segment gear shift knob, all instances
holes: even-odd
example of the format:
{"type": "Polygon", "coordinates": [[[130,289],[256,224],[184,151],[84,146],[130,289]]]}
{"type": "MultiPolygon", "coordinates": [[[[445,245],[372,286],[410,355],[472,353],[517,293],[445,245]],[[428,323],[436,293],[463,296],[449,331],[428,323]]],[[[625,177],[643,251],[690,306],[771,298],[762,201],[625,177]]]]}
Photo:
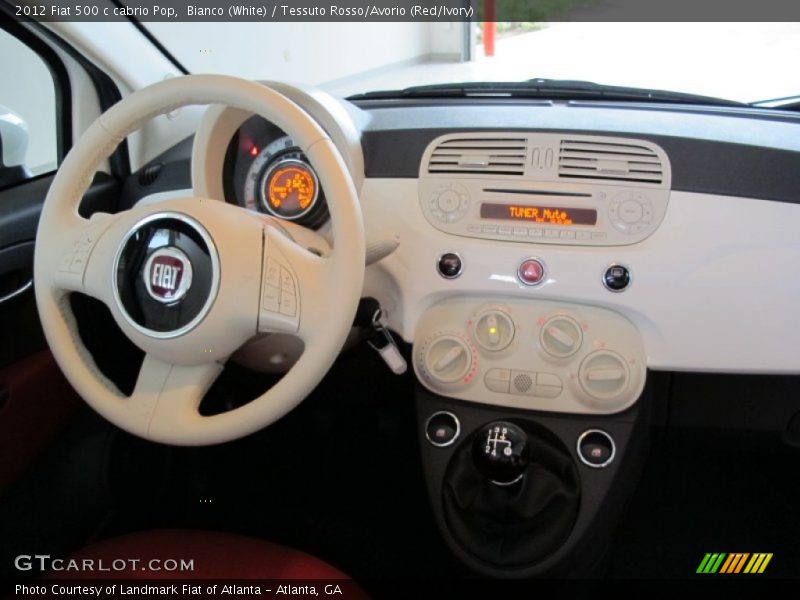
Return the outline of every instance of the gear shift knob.
{"type": "Polygon", "coordinates": [[[522,478],[529,461],[529,446],[526,432],[518,426],[506,421],[496,421],[483,426],[475,435],[472,447],[472,459],[479,472],[497,485],[506,486],[517,482],[522,478]]]}

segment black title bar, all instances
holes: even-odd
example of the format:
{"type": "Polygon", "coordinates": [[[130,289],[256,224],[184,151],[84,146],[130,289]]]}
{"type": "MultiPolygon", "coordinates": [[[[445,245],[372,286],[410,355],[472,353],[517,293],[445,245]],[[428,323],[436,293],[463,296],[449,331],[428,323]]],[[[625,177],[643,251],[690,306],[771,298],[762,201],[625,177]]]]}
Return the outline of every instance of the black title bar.
{"type": "Polygon", "coordinates": [[[800,3],[796,0],[764,0],[754,1],[731,0],[403,0],[366,2],[353,0],[280,0],[274,1],[202,0],[1,0],[8,8],[3,13],[5,19],[32,19],[38,21],[90,21],[103,22],[124,21],[133,18],[139,21],[214,22],[395,22],[403,21],[438,22],[480,22],[488,19],[499,22],[568,21],[800,21],[800,3]]]}

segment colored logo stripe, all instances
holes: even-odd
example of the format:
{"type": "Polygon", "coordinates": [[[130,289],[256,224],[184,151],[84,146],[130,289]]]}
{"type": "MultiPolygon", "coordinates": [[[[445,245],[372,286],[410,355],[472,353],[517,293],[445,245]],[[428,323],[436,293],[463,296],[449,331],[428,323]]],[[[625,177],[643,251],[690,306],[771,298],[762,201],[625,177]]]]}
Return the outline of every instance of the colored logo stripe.
{"type": "Polygon", "coordinates": [[[741,573],[754,574],[759,574],[764,572],[773,555],[772,553],[706,553],[696,571],[696,573],[707,574],[737,574],[741,573]]]}
{"type": "Polygon", "coordinates": [[[699,573],[711,574],[716,573],[726,555],[725,553],[707,553],[701,563],[696,572],[699,573]]]}
{"type": "Polygon", "coordinates": [[[725,573],[730,574],[735,573],[739,573],[743,567],[746,560],[750,555],[749,553],[734,553],[728,555],[728,559],[725,563],[719,573],[725,573]]]}
{"type": "Polygon", "coordinates": [[[772,553],[758,553],[753,555],[750,561],[744,571],[744,573],[763,573],[771,559],[773,555],[772,553]]]}

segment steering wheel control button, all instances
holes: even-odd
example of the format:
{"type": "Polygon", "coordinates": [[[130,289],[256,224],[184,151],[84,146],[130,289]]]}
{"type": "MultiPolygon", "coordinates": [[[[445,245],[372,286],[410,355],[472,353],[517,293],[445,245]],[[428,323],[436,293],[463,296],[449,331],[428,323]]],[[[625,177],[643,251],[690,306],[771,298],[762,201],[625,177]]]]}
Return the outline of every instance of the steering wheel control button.
{"type": "Polygon", "coordinates": [[[192,263],[184,252],[175,247],[167,246],[156,250],[149,255],[142,274],[147,292],[155,301],[165,304],[173,304],[181,301],[190,289],[192,281],[192,263]]]}
{"type": "Polygon", "coordinates": [[[267,259],[267,264],[265,276],[265,281],[267,285],[278,287],[281,283],[281,266],[275,259],[271,257],[267,259]]]}
{"type": "Polygon", "coordinates": [[[515,332],[515,327],[512,319],[506,312],[499,309],[488,309],[478,314],[473,326],[473,336],[481,349],[493,352],[498,352],[508,347],[514,338],[515,332]]]}
{"type": "Polygon", "coordinates": [[[495,392],[507,394],[510,392],[511,370],[503,368],[493,368],[488,370],[484,377],[484,383],[487,389],[495,392]]]}
{"type": "Polygon", "coordinates": [[[427,439],[433,446],[442,448],[452,445],[460,435],[460,423],[457,417],[453,413],[445,411],[441,411],[433,414],[429,417],[425,425],[425,434],[427,439]]]}
{"type": "Polygon", "coordinates": [[[448,252],[441,255],[437,260],[437,270],[441,276],[447,279],[454,279],[460,276],[463,271],[463,265],[461,257],[456,252],[448,252]]]}
{"type": "Polygon", "coordinates": [[[294,317],[297,311],[297,303],[296,296],[292,293],[283,290],[281,296],[279,308],[280,313],[284,315],[294,317]]]}
{"type": "Polygon", "coordinates": [[[617,264],[611,264],[605,271],[603,275],[603,284],[609,291],[617,293],[624,291],[630,286],[632,279],[631,272],[626,266],[617,264]]]}
{"type": "Polygon", "coordinates": [[[294,294],[295,290],[294,279],[288,269],[281,267],[281,287],[283,292],[294,294]]]}
{"type": "Polygon", "coordinates": [[[89,255],[89,250],[78,250],[74,255],[71,262],[70,267],[70,272],[77,274],[83,274],[89,255]]]}
{"type": "Polygon", "coordinates": [[[581,327],[571,316],[559,315],[551,318],[545,322],[541,329],[539,338],[542,349],[549,355],[556,358],[567,358],[579,351],[583,341],[583,332],[581,327]]]}
{"type": "Polygon", "coordinates": [[[71,272],[71,267],[75,252],[68,252],[63,254],[61,260],[59,264],[58,270],[62,272],[71,272]]]}
{"type": "Polygon", "coordinates": [[[262,296],[262,309],[272,312],[278,312],[280,307],[280,288],[268,284],[264,286],[264,290],[262,296]]]}
{"type": "Polygon", "coordinates": [[[543,263],[537,258],[528,258],[521,262],[517,270],[517,276],[520,282],[527,286],[537,286],[542,283],[545,277],[545,268],[543,263]]]}
{"type": "Polygon", "coordinates": [[[591,429],[582,433],[578,438],[576,448],[579,459],[586,465],[592,468],[604,468],[611,464],[615,457],[616,450],[614,440],[607,432],[597,429],[591,429]]]}

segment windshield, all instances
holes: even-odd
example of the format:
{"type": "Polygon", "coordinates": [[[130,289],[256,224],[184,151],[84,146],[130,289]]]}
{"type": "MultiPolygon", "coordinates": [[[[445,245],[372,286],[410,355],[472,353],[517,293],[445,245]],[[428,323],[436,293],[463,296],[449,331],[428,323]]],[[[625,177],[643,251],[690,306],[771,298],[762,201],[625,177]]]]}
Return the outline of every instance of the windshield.
{"type": "Polygon", "coordinates": [[[747,102],[800,95],[800,88],[793,65],[800,52],[800,23],[613,23],[605,22],[513,23],[289,23],[185,23],[149,22],[144,25],[190,73],[226,73],[253,79],[278,80],[317,85],[342,96],[379,90],[398,89],[410,86],[463,82],[510,82],[539,78],[589,81],[601,84],[674,91],[747,102]]]}

